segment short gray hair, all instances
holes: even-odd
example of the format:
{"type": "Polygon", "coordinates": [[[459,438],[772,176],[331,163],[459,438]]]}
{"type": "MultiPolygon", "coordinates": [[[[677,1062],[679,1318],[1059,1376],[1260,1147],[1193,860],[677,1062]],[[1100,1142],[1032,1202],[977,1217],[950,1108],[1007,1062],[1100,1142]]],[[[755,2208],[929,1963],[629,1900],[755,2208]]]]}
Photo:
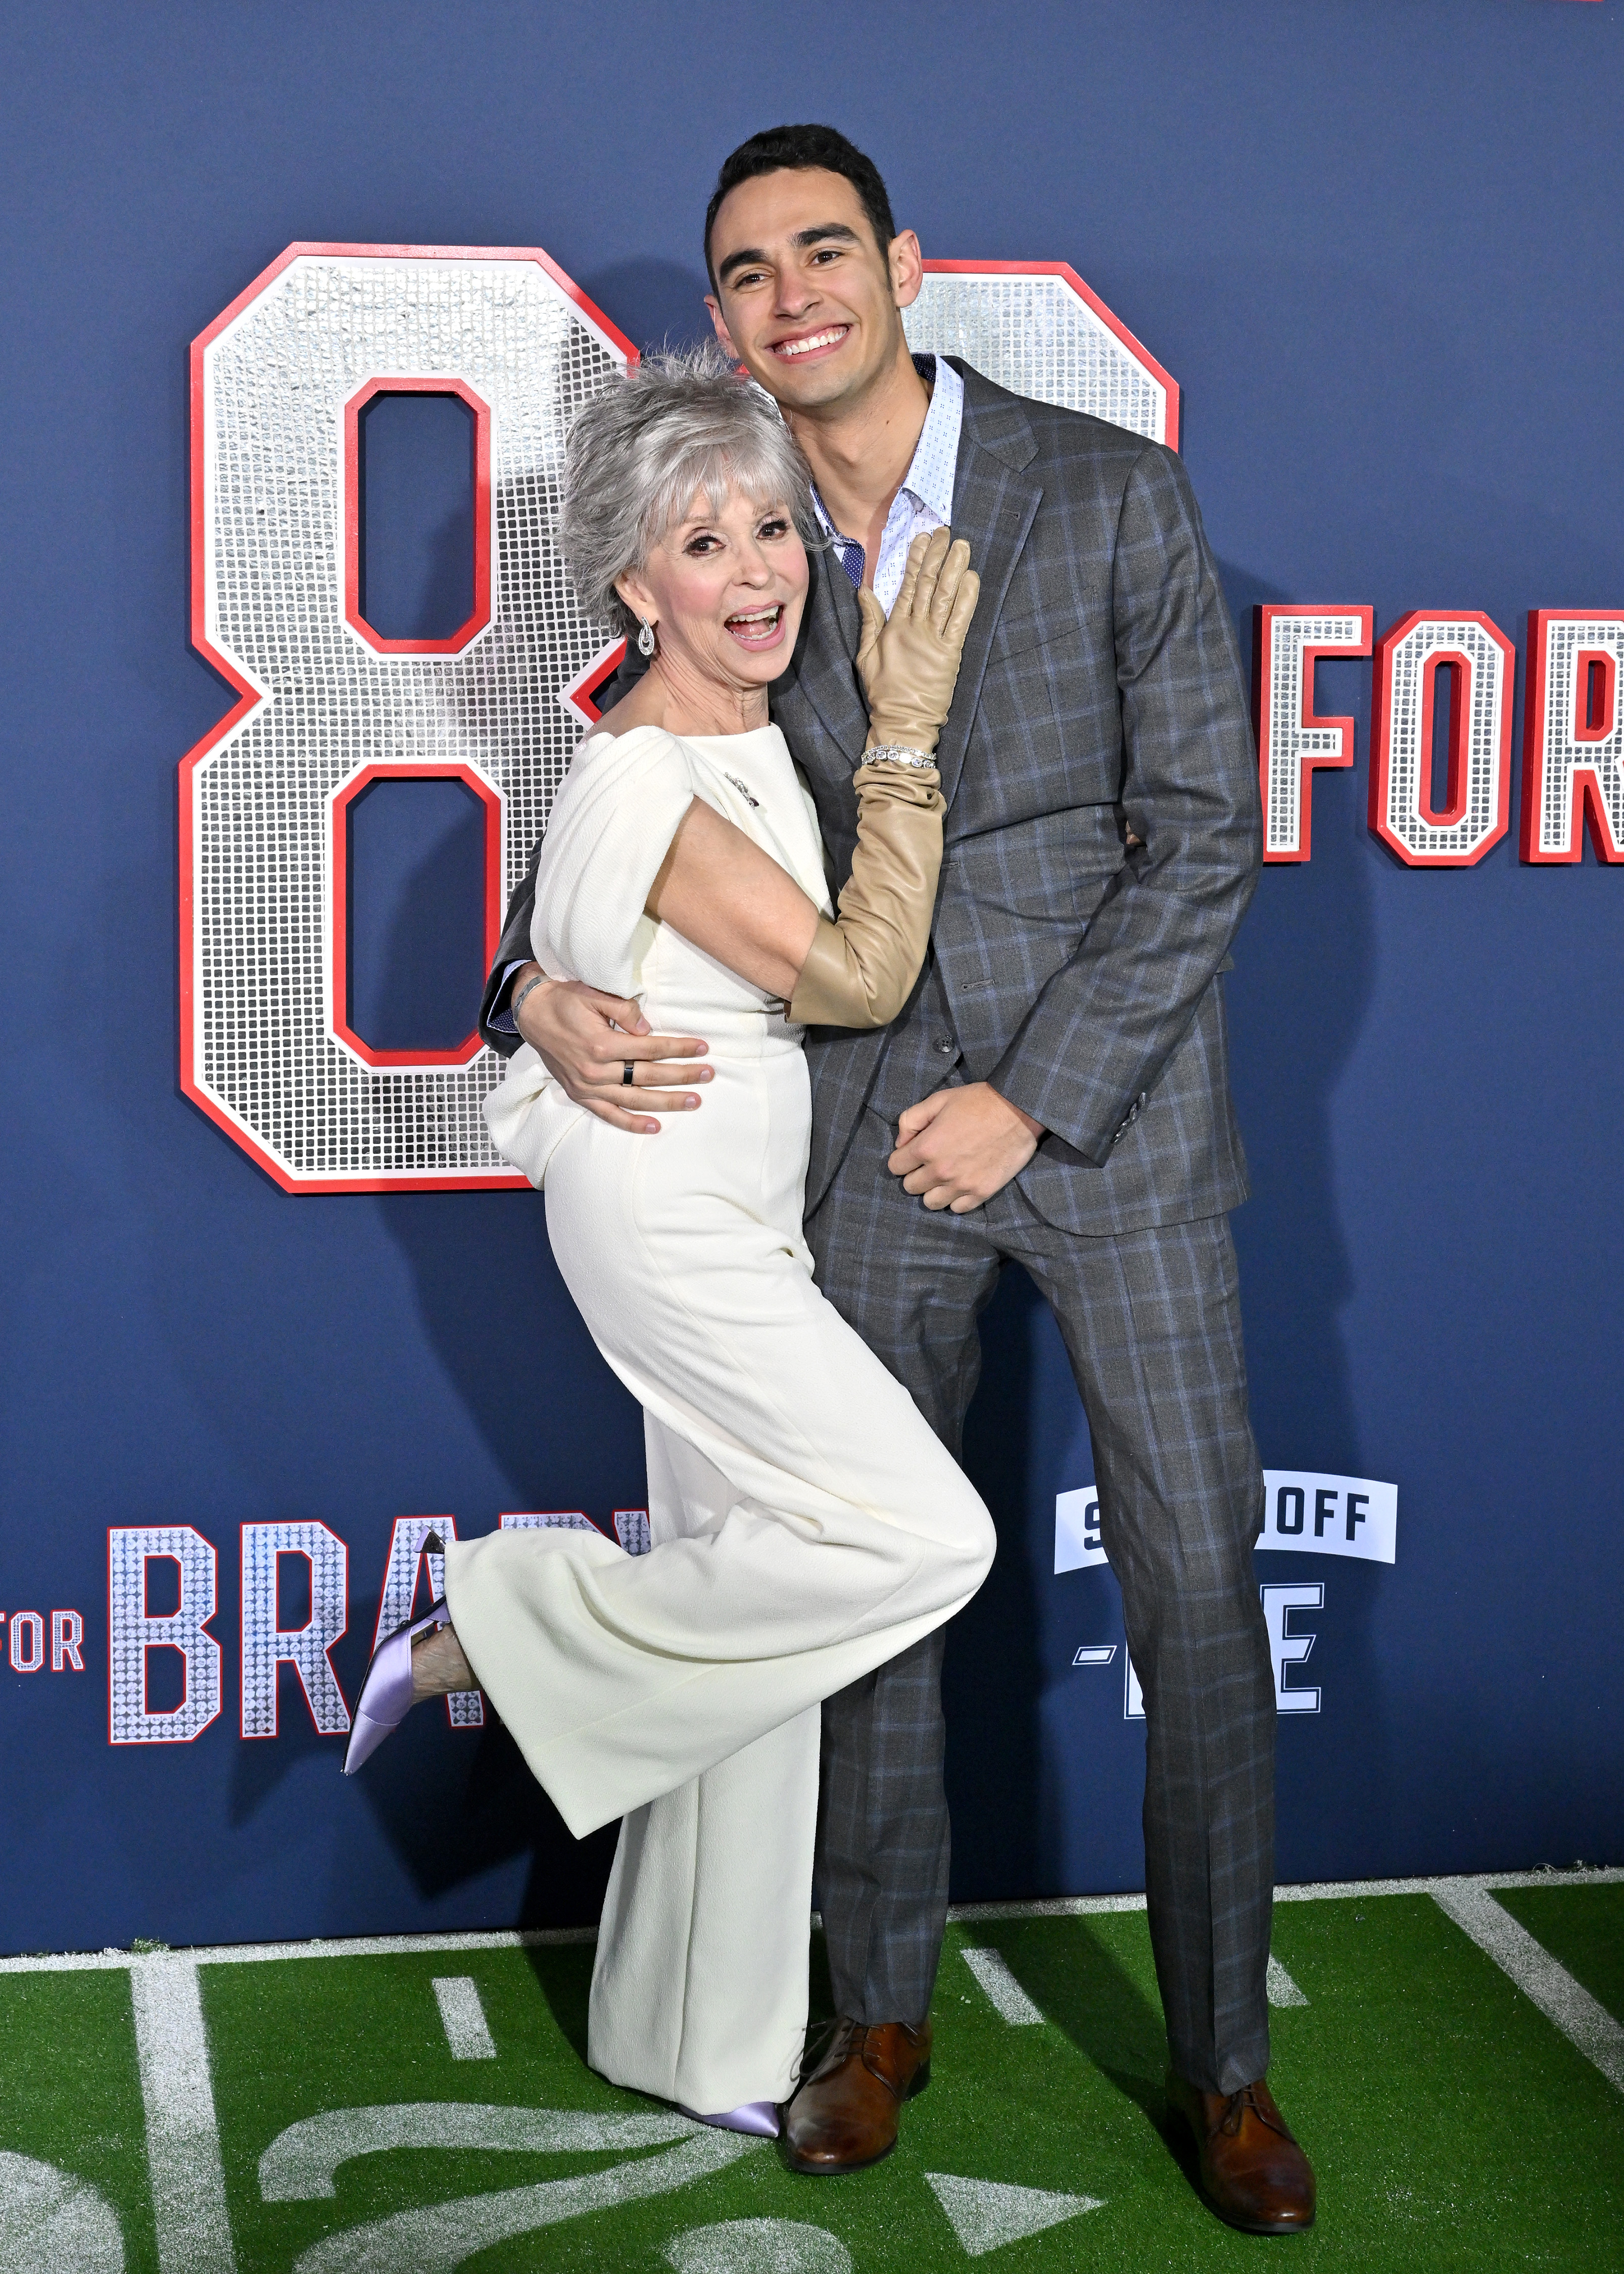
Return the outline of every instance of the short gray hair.
{"type": "Polygon", "coordinates": [[[630,366],[575,416],[568,434],[559,536],[582,606],[588,614],[630,631],[637,621],[613,590],[617,578],[645,565],[650,553],[701,492],[717,507],[730,490],[741,489],[760,506],[786,505],[804,540],[815,546],[822,542],[806,463],[766,391],[740,376],[718,343],[652,355],[630,366]]]}

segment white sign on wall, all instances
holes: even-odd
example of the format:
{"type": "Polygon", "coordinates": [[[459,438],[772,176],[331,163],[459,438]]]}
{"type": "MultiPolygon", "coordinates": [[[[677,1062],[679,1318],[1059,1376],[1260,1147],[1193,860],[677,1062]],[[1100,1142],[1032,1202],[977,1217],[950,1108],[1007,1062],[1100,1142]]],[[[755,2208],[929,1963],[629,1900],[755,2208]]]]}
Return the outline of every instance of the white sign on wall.
{"type": "Polygon", "coordinates": [[[1071,1570],[1103,1565],[1108,1562],[1101,1540],[1098,1493],[1094,1486],[1090,1486],[1056,1495],[1054,1570],[1056,1575],[1071,1570]]]}
{"type": "MultiPolygon", "coordinates": [[[[1256,1545],[1268,1549],[1331,1555],[1393,1564],[1395,1561],[1397,1485],[1388,1482],[1321,1472],[1265,1471],[1267,1512],[1256,1545]]],[[[1056,1495],[1055,1574],[1105,1565],[1108,1560],[1101,1540],[1098,1492],[1092,1484],[1056,1495]]]]}
{"type": "Polygon", "coordinates": [[[1269,1549],[1332,1555],[1391,1564],[1395,1562],[1397,1485],[1388,1482],[1318,1472],[1265,1471],[1267,1493],[1265,1523],[1256,1545],[1269,1549]]]}

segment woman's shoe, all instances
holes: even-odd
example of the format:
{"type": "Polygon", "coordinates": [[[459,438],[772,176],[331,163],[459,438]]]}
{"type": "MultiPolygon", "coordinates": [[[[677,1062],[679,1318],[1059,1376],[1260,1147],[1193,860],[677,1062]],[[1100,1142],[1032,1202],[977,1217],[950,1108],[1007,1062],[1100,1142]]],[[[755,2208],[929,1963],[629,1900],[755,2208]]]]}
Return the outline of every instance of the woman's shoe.
{"type": "Polygon", "coordinates": [[[705,2115],[679,2105],[680,2112],[702,2124],[769,2138],[778,2138],[780,2130],[778,2106],[770,2100],[745,2104],[725,2112],[705,2115]]]}
{"type": "Polygon", "coordinates": [[[412,1645],[417,1637],[450,1623],[450,1611],[442,1597],[424,1616],[399,1626],[378,1647],[372,1656],[357,1700],[342,1773],[352,1775],[400,1724],[413,1703],[412,1645]]]}

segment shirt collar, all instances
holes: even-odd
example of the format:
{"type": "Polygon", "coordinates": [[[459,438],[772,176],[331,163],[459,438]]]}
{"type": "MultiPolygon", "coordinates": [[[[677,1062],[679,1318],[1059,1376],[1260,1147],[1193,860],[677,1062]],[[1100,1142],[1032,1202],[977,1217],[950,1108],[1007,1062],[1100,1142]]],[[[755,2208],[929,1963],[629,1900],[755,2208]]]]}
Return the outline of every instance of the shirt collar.
{"type": "MultiPolygon", "coordinates": [[[[924,425],[901,487],[945,523],[951,523],[957,461],[962,425],[964,394],[962,377],[944,358],[922,354],[913,357],[915,368],[932,391],[924,425]]],[[[811,498],[825,533],[845,545],[854,543],[838,531],[814,484],[811,498]]]]}
{"type": "Polygon", "coordinates": [[[957,461],[962,422],[964,393],[962,378],[944,358],[921,356],[914,358],[922,378],[932,382],[932,394],[925,422],[902,486],[944,523],[951,523],[957,461]]]}

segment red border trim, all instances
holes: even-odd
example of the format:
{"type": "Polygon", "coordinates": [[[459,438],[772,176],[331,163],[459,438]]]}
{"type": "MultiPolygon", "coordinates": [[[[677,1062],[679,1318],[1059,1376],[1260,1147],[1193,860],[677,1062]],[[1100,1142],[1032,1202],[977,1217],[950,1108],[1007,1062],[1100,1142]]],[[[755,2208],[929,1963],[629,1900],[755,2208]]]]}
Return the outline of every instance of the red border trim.
{"type": "Polygon", "coordinates": [[[493,787],[469,764],[449,761],[422,762],[381,762],[365,766],[335,790],[329,799],[330,918],[328,1018],[335,1036],[368,1065],[380,1068],[426,1068],[468,1064],[485,1045],[477,1024],[462,1043],[450,1050],[388,1050],[367,1043],[355,1029],[350,1017],[349,814],[354,801],[377,780],[458,780],[475,793],[485,807],[485,966],[487,972],[495,956],[501,935],[502,803],[493,787]]]}
{"type": "MultiPolygon", "coordinates": [[[[1468,868],[1477,865],[1508,831],[1515,662],[1515,646],[1492,619],[1479,610],[1412,609],[1383,635],[1377,647],[1373,679],[1368,815],[1369,828],[1405,866],[1415,868],[1468,868]],[[1394,651],[1416,627],[1424,623],[1473,623],[1485,631],[1501,655],[1504,671],[1500,739],[1500,780],[1495,826],[1478,847],[1465,854],[1416,854],[1390,831],[1386,821],[1391,760],[1391,701],[1394,651]]],[[[1469,676],[1460,696],[1463,734],[1475,690],[1469,676]]],[[[1423,703],[1423,727],[1431,727],[1431,673],[1423,703]]],[[[1471,663],[1459,651],[1438,651],[1443,659],[1471,663]]]]}
{"type": "Polygon", "coordinates": [[[1357,659],[1372,655],[1373,644],[1373,605],[1257,604],[1254,608],[1252,716],[1258,742],[1259,787],[1264,815],[1264,863],[1270,865],[1307,862],[1311,858],[1312,772],[1320,767],[1350,768],[1354,764],[1356,722],[1351,717],[1322,717],[1312,711],[1315,666],[1321,658],[1357,659]],[[1268,850],[1267,821],[1270,790],[1273,644],[1272,628],[1276,618],[1298,619],[1333,614],[1357,616],[1361,625],[1361,644],[1318,644],[1303,647],[1302,725],[1304,729],[1342,729],[1343,755],[1338,757],[1307,756],[1301,762],[1298,850],[1291,852],[1268,850]]]}
{"type": "Polygon", "coordinates": [[[1618,662],[1611,650],[1579,648],[1575,661],[1584,669],[1585,685],[1581,689],[1575,681],[1575,712],[1572,735],[1576,745],[1602,742],[1612,736],[1618,721],[1618,662]],[[1590,674],[1598,668],[1602,672],[1604,719],[1593,727],[1581,712],[1589,712],[1590,674]]]}
{"type": "Polygon", "coordinates": [[[1177,382],[1069,263],[1053,261],[924,260],[921,266],[926,274],[999,275],[1037,275],[1058,276],[1065,281],[1167,391],[1166,446],[1177,451],[1179,444],[1181,392],[1177,382]]]}
{"type": "Polygon", "coordinates": [[[344,535],[344,618],[350,629],[372,651],[384,656],[452,656],[463,651],[491,621],[492,560],[492,407],[469,384],[449,377],[374,377],[368,380],[345,404],[343,425],[344,535]],[[463,401],[474,413],[474,587],[472,613],[447,638],[434,640],[389,639],[380,634],[361,612],[360,572],[363,541],[360,505],[360,415],[370,402],[387,394],[452,395],[463,401]]]}
{"type": "Polygon", "coordinates": [[[597,725],[603,715],[596,699],[598,691],[618,669],[627,654],[627,641],[622,637],[600,652],[559,695],[560,703],[572,717],[584,723],[589,729],[597,725]]]}
{"type": "Polygon", "coordinates": [[[1463,651],[1443,648],[1432,651],[1425,659],[1422,674],[1422,706],[1419,739],[1421,755],[1418,805],[1422,822],[1432,828],[1456,828],[1465,817],[1470,770],[1468,739],[1473,670],[1471,659],[1463,651]],[[1439,670],[1447,667],[1454,673],[1449,691],[1448,744],[1446,781],[1447,806],[1441,813],[1432,807],[1430,758],[1435,742],[1437,681],[1439,670]]]}
{"type": "MultiPolygon", "coordinates": [[[[1574,767],[1567,849],[1559,852],[1541,851],[1538,843],[1538,817],[1544,796],[1547,753],[1544,732],[1546,696],[1548,627],[1554,622],[1611,623],[1624,627],[1624,611],[1535,609],[1529,612],[1520,842],[1520,860],[1530,865],[1563,865],[1579,862],[1583,856],[1583,833],[1587,825],[1596,860],[1614,864],[1624,862],[1624,845],[1614,848],[1596,770],[1589,765],[1574,767]]],[[[1616,671],[1610,682],[1614,719],[1619,698],[1616,671]]],[[[1605,650],[1580,650],[1580,656],[1597,656],[1612,664],[1605,650]]],[[[1583,701],[1583,691],[1575,679],[1575,704],[1583,701]]]]}
{"type": "Polygon", "coordinates": [[[184,756],[179,764],[179,907],[180,1083],[183,1094],[282,1189],[289,1193],[377,1193],[409,1191],[529,1190],[528,1180],[516,1173],[472,1176],[320,1179],[294,1177],[204,1092],[197,1078],[192,1043],[194,1016],[192,955],[194,926],[192,779],[199,763],[256,708],[262,697],[207,636],[204,506],[204,376],[206,350],[296,260],[304,257],[527,261],[539,266],[613,349],[635,363],[639,358],[635,346],[542,248],[463,246],[302,240],[292,243],[252,280],[192,343],[190,359],[190,478],[191,634],[192,644],[237,694],[234,705],[184,756]]]}

